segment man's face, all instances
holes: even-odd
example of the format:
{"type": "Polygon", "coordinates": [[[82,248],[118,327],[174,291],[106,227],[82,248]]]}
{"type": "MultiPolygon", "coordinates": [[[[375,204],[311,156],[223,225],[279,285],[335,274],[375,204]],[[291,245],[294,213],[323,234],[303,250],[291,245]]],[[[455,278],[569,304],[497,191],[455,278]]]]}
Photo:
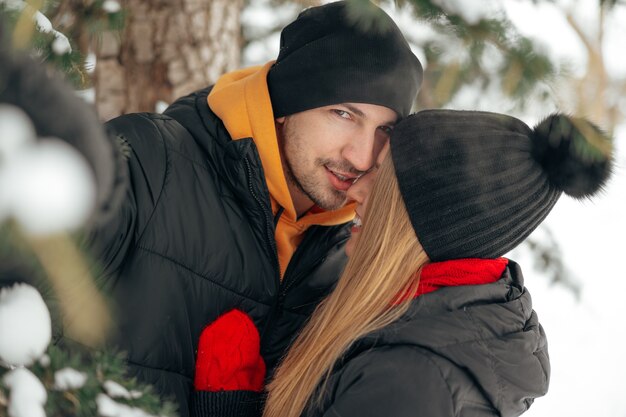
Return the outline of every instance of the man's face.
{"type": "Polygon", "coordinates": [[[342,207],[346,201],[346,192],[355,180],[371,168],[384,145],[388,142],[390,132],[397,119],[395,111],[379,105],[356,103],[345,103],[331,106],[320,107],[277,119],[277,129],[283,166],[289,189],[297,212],[301,214],[315,204],[326,210],[333,210],[342,207]]]}

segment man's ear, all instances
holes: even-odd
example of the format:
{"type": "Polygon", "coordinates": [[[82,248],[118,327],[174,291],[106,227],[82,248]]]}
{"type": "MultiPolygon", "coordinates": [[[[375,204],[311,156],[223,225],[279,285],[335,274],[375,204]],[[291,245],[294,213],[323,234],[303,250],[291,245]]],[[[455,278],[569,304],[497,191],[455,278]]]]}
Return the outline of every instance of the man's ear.
{"type": "Polygon", "coordinates": [[[276,123],[281,125],[284,124],[284,123],[286,116],[283,116],[275,119],[276,123]]]}

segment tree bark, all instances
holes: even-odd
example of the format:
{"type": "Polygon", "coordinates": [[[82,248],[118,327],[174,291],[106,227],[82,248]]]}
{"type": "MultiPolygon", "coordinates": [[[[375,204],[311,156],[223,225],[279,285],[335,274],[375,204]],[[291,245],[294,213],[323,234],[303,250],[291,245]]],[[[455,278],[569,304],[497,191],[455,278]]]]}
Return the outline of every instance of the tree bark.
{"type": "Polygon", "coordinates": [[[162,101],[169,104],[177,98],[198,89],[214,83],[221,74],[239,66],[241,43],[240,16],[243,6],[243,0],[126,0],[122,5],[126,13],[125,30],[120,34],[105,32],[95,48],[97,61],[94,78],[97,111],[102,120],[108,120],[119,115],[134,112],[155,111],[157,102],[162,101]]]}

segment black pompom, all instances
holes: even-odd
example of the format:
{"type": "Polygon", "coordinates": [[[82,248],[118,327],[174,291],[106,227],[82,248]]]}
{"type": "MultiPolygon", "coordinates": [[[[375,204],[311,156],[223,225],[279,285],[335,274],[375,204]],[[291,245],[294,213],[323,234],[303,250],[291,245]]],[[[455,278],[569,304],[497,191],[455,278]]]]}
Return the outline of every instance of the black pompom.
{"type": "Polygon", "coordinates": [[[571,117],[561,114],[554,114],[549,116],[537,125],[533,132],[533,154],[547,174],[551,183],[572,197],[580,199],[590,197],[603,188],[611,173],[613,154],[612,139],[598,127],[585,119],[571,117]]]}

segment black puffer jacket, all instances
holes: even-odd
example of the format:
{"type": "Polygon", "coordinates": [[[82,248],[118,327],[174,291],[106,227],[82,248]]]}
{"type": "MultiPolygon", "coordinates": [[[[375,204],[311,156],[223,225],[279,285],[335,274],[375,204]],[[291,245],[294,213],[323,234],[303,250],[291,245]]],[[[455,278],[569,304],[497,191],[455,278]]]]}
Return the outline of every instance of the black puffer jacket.
{"type": "Polygon", "coordinates": [[[382,416],[407,417],[412,416],[444,417],[461,416],[466,417],[517,416],[526,411],[535,398],[547,393],[550,369],[545,335],[532,308],[530,295],[524,287],[521,272],[517,264],[510,262],[502,278],[493,284],[444,288],[421,296],[413,301],[408,313],[397,322],[357,342],[336,368],[328,383],[328,394],[321,410],[309,409],[305,416],[337,417],[341,416],[378,417],[382,416]]]}
{"type": "Polygon", "coordinates": [[[122,143],[128,156],[129,180],[118,180],[118,187],[126,187],[126,197],[121,205],[93,230],[89,238],[91,247],[106,269],[102,284],[112,296],[118,326],[115,343],[128,352],[131,368],[142,380],[154,384],[160,394],[173,394],[180,405],[180,416],[187,416],[187,404],[193,380],[197,342],[203,327],[225,312],[237,308],[250,316],[259,330],[261,338],[261,352],[270,372],[289,343],[318,302],[335,282],[345,263],[343,246],[349,234],[346,225],[330,227],[311,226],[296,251],[281,283],[274,238],[274,218],[260,160],[252,138],[232,141],[221,122],[207,107],[207,89],[179,100],[168,109],[165,115],[133,114],[120,117],[108,123],[109,132],[122,143]]]}

